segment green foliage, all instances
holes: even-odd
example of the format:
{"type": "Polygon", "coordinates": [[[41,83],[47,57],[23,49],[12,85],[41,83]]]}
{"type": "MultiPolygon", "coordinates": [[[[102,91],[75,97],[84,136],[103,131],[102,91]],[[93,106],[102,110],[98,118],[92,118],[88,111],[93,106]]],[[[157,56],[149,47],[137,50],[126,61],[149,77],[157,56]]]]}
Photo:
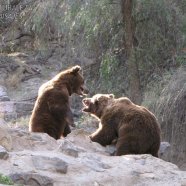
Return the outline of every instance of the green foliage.
{"type": "Polygon", "coordinates": [[[174,73],[174,72],[169,71],[165,71],[163,75],[162,76],[154,75],[152,81],[149,82],[146,88],[145,94],[144,95],[144,99],[142,103],[142,105],[150,109],[151,110],[155,110],[156,108],[156,106],[155,106],[158,99],[159,99],[162,92],[162,91],[169,82],[171,78],[174,73]]]}
{"type": "Polygon", "coordinates": [[[103,57],[101,64],[100,72],[102,77],[106,80],[108,80],[110,75],[111,75],[111,71],[113,66],[114,66],[115,62],[116,64],[117,62],[114,56],[110,56],[109,54],[105,54],[103,57]]]}
{"type": "Polygon", "coordinates": [[[180,51],[182,52],[178,53],[178,55],[176,55],[175,59],[178,64],[185,66],[186,64],[186,51],[180,51]]]}
{"type": "MultiPolygon", "coordinates": [[[[77,12],[76,16],[72,16],[75,18],[72,25],[71,30],[71,35],[77,34],[81,31],[83,34],[82,38],[83,38],[82,42],[84,43],[84,47],[88,47],[89,49],[93,50],[99,54],[101,54],[104,50],[108,49],[112,45],[116,47],[116,41],[115,37],[118,35],[120,28],[119,30],[121,20],[122,19],[118,17],[116,10],[118,10],[118,5],[113,6],[109,4],[107,0],[103,0],[99,1],[86,1],[86,3],[82,4],[81,5],[81,6],[77,12]]],[[[71,11],[70,14],[72,14],[71,11]]]]}
{"type": "Polygon", "coordinates": [[[11,179],[7,176],[5,176],[1,174],[0,175],[0,184],[13,185],[14,184],[11,179]]]}
{"type": "Polygon", "coordinates": [[[159,67],[169,65],[172,53],[172,51],[176,48],[182,47],[183,45],[181,29],[181,17],[179,14],[178,10],[170,1],[160,0],[155,1],[151,0],[143,0],[138,2],[134,11],[134,15],[136,23],[136,37],[138,41],[137,52],[137,57],[139,61],[140,66],[143,71],[153,67],[159,67]]]}
{"type": "MultiPolygon", "coordinates": [[[[54,40],[60,46],[62,45],[66,47],[68,52],[65,57],[70,61],[72,57],[85,57],[94,59],[100,66],[98,79],[100,83],[99,90],[118,92],[122,92],[122,89],[126,89],[126,83],[124,83],[127,78],[125,73],[125,50],[123,41],[124,29],[122,22],[121,6],[119,1],[107,0],[91,1],[93,0],[61,0],[55,1],[47,0],[36,2],[34,8],[27,19],[23,23],[26,29],[34,31],[37,42],[37,46],[39,49],[54,40]],[[120,51],[115,55],[115,50],[120,51]]],[[[184,48],[186,35],[186,19],[184,15],[185,11],[185,4],[186,0],[179,1],[173,0],[134,0],[133,17],[135,22],[134,26],[135,30],[134,59],[138,64],[142,84],[145,88],[148,79],[151,74],[170,66],[176,62],[176,65],[185,64],[185,54],[176,53],[176,59],[174,51],[178,51],[182,48],[184,48]]],[[[90,81],[95,82],[92,78],[90,81]]]]}
{"type": "Polygon", "coordinates": [[[102,54],[102,52],[110,47],[117,47],[117,44],[122,32],[121,31],[121,16],[119,16],[118,11],[120,8],[119,4],[110,4],[107,0],[93,1],[89,0],[83,1],[79,0],[73,1],[69,0],[63,1],[54,1],[46,0],[35,5],[31,13],[30,18],[25,20],[23,23],[27,31],[28,30],[32,30],[35,34],[38,44],[46,45],[51,38],[58,38],[58,43],[64,42],[68,42],[68,45],[76,49],[76,43],[80,48],[79,44],[86,50],[90,50],[98,55],[102,54]],[[61,36],[63,36],[63,41],[61,37],[61,36]]]}
{"type": "Polygon", "coordinates": [[[183,61],[183,55],[181,56],[177,53],[180,49],[184,47],[184,42],[185,38],[182,31],[183,25],[183,15],[180,10],[178,6],[170,1],[164,0],[159,0],[155,1],[151,0],[136,0],[133,9],[133,14],[135,34],[134,35],[135,41],[134,45],[135,59],[138,65],[140,76],[140,81],[142,89],[145,90],[146,86],[149,82],[153,76],[153,74],[163,73],[164,70],[173,66],[179,66],[183,61]]]}
{"type": "Polygon", "coordinates": [[[100,70],[100,74],[103,85],[105,89],[109,92],[113,92],[114,85],[115,86],[117,86],[113,83],[116,79],[117,78],[112,78],[116,75],[112,73],[116,71],[117,63],[118,65],[118,61],[116,57],[117,56],[112,56],[112,55],[108,53],[104,55],[103,54],[100,70]]]}

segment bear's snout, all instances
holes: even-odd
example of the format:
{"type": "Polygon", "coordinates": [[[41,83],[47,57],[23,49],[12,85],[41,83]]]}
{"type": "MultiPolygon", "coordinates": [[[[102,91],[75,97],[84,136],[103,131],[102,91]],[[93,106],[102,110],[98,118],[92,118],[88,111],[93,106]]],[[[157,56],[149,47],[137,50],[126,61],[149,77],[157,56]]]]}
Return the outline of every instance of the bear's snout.
{"type": "Polygon", "coordinates": [[[84,94],[82,95],[86,95],[90,92],[89,91],[85,86],[81,86],[80,88],[82,93],[84,94]]]}

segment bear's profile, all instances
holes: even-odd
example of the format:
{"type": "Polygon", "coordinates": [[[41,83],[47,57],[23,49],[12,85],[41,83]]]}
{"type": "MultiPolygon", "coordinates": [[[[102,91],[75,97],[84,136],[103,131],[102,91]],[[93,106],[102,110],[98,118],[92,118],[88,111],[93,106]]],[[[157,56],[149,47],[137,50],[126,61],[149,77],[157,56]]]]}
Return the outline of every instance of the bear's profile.
{"type": "Polygon", "coordinates": [[[69,97],[74,93],[79,95],[83,95],[88,92],[84,87],[84,79],[80,72],[81,69],[80,66],[75,66],[71,68],[61,72],[54,77],[54,78],[47,82],[42,85],[39,89],[38,96],[33,109],[29,124],[29,132],[41,132],[46,133],[52,137],[58,140],[61,136],[65,136],[71,132],[69,125],[74,125],[72,112],[70,108],[69,97]]]}
{"type": "Polygon", "coordinates": [[[113,140],[117,139],[116,148],[116,155],[139,154],[150,154],[158,158],[158,152],[160,145],[160,128],[155,116],[149,111],[144,107],[136,105],[130,101],[127,97],[123,97],[115,99],[113,94],[96,94],[91,98],[87,98],[83,99],[84,106],[83,111],[91,114],[96,117],[100,120],[100,125],[96,132],[90,135],[91,140],[99,143],[104,146],[111,144],[113,140]]]}

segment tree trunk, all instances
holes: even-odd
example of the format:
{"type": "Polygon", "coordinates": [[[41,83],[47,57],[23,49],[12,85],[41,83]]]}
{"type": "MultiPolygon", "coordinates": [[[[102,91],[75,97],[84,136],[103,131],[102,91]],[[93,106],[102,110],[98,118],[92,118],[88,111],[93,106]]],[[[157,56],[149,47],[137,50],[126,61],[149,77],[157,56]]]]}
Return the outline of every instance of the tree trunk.
{"type": "Polygon", "coordinates": [[[135,57],[135,42],[134,38],[135,30],[134,22],[132,14],[133,4],[133,0],[121,0],[121,5],[123,18],[124,28],[124,37],[123,42],[127,57],[127,66],[129,82],[129,96],[131,100],[135,103],[140,104],[142,100],[141,90],[140,87],[140,83],[139,72],[136,58],[135,57]]]}

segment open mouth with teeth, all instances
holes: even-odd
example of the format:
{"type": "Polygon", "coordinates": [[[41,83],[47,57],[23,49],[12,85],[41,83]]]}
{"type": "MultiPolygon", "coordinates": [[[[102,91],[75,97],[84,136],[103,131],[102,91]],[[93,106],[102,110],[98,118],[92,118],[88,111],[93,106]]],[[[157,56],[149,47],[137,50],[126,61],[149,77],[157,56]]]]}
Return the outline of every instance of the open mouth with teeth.
{"type": "Polygon", "coordinates": [[[89,99],[87,98],[86,98],[82,100],[83,106],[84,106],[82,110],[82,111],[87,112],[91,111],[90,110],[90,105],[91,103],[89,99]]]}
{"type": "Polygon", "coordinates": [[[81,95],[84,95],[84,89],[82,85],[80,88],[81,95]]]}
{"type": "Polygon", "coordinates": [[[82,96],[85,95],[89,94],[88,93],[88,90],[86,89],[82,86],[81,86],[79,90],[78,94],[82,96]]]}

